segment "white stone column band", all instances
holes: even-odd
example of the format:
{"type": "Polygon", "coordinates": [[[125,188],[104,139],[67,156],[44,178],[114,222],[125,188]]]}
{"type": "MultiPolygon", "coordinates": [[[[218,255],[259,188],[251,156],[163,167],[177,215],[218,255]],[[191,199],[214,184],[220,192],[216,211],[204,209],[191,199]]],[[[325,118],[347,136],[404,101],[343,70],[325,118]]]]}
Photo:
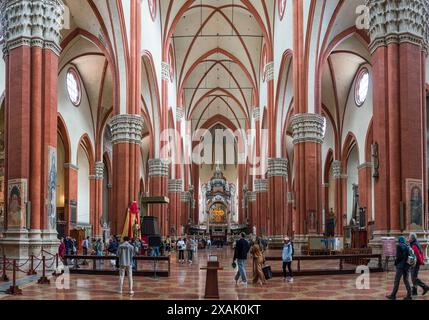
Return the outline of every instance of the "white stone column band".
{"type": "Polygon", "coordinates": [[[170,179],[168,182],[168,192],[175,193],[179,193],[183,192],[184,187],[182,179],[170,179]]]}
{"type": "Polygon", "coordinates": [[[391,43],[403,43],[405,42],[415,44],[428,51],[429,39],[429,0],[403,0],[399,1],[387,0],[367,0],[367,5],[369,9],[369,34],[371,42],[369,48],[371,53],[381,46],[386,46],[391,43]]]}
{"type": "Polygon", "coordinates": [[[333,175],[334,179],[340,179],[342,174],[341,169],[341,161],[337,160],[334,160],[332,163],[332,167],[333,175]]]}
{"type": "Polygon", "coordinates": [[[304,113],[306,114],[298,114],[294,115],[291,119],[291,124],[293,135],[293,143],[296,144],[307,142],[313,142],[322,144],[324,139],[324,134],[325,118],[318,114],[304,113]]]}
{"type": "Polygon", "coordinates": [[[189,202],[191,199],[191,193],[189,191],[185,191],[181,193],[181,198],[180,196],[181,202],[189,202]]]}
{"type": "Polygon", "coordinates": [[[256,179],[254,182],[254,191],[257,193],[267,192],[268,190],[268,183],[267,179],[256,179]]]}
{"type": "Polygon", "coordinates": [[[184,112],[183,108],[179,107],[177,107],[176,110],[176,121],[182,121],[184,117],[184,112]]]}
{"type": "Polygon", "coordinates": [[[95,165],[95,174],[94,176],[96,180],[103,180],[104,178],[104,163],[102,162],[96,162],[95,165]]]}
{"type": "Polygon", "coordinates": [[[129,143],[140,144],[142,140],[143,122],[143,118],[138,115],[123,114],[112,117],[110,124],[110,128],[112,137],[112,144],[125,143],[129,143]]]}
{"type": "Polygon", "coordinates": [[[288,177],[288,160],[285,158],[272,158],[268,159],[268,177],[278,176],[283,177],[288,177]]]}
{"type": "Polygon", "coordinates": [[[161,62],[161,74],[162,80],[169,81],[170,81],[170,66],[169,64],[165,62],[161,62]]]}
{"type": "Polygon", "coordinates": [[[246,195],[247,195],[247,198],[248,202],[255,202],[256,200],[256,192],[254,191],[248,191],[246,195]]]}
{"type": "Polygon", "coordinates": [[[36,46],[45,49],[49,49],[59,56],[61,51],[61,36],[60,32],[62,28],[64,11],[64,3],[60,0],[10,0],[1,2],[0,6],[2,30],[4,41],[3,52],[6,56],[10,50],[23,46],[36,46]]]}
{"type": "Polygon", "coordinates": [[[274,62],[268,62],[265,67],[265,77],[266,81],[270,81],[274,80],[274,62]]]}
{"type": "Polygon", "coordinates": [[[169,166],[167,161],[162,159],[151,159],[148,161],[149,167],[149,176],[152,177],[168,177],[169,166]]]}

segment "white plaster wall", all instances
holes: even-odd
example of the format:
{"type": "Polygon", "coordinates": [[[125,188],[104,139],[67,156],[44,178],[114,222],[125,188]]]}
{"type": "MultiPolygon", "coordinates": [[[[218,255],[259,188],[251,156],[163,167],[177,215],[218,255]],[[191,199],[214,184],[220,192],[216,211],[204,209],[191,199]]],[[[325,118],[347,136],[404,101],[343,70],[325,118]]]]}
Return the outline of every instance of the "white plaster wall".
{"type": "Polygon", "coordinates": [[[93,147],[95,145],[94,130],[95,127],[92,119],[89,102],[87,96],[85,88],[81,82],[82,94],[81,104],[77,107],[72,104],[68,96],[66,85],[66,74],[68,70],[68,67],[63,69],[59,77],[58,84],[58,111],[64,119],[67,130],[69,134],[71,147],[71,163],[77,166],[77,153],[81,137],[85,134],[89,134],[88,135],[93,147]]]}
{"type": "Polygon", "coordinates": [[[355,81],[352,86],[349,94],[344,117],[344,122],[342,136],[342,141],[341,145],[343,146],[346,138],[349,131],[353,133],[356,137],[359,148],[359,160],[360,164],[365,163],[365,149],[366,137],[373,114],[373,101],[372,78],[373,80],[372,71],[370,66],[365,66],[368,68],[370,75],[370,81],[368,95],[366,100],[360,108],[356,106],[354,93],[355,81]]]}
{"type": "Polygon", "coordinates": [[[321,172],[322,176],[322,180],[323,182],[325,164],[327,155],[329,151],[331,148],[334,152],[335,150],[335,138],[334,133],[333,126],[329,118],[326,118],[326,128],[324,141],[322,145],[322,168],[321,172]]]}
{"type": "Polygon", "coordinates": [[[65,192],[64,175],[65,152],[63,143],[60,137],[58,135],[57,144],[57,190],[56,194],[57,198],[57,208],[64,207],[64,196],[65,192]]]}
{"type": "Polygon", "coordinates": [[[90,185],[89,176],[90,172],[89,167],[89,162],[85,152],[82,147],[79,147],[78,156],[78,164],[77,164],[79,168],[78,173],[78,183],[77,218],[77,222],[79,223],[90,224],[90,185]]]}
{"type": "MultiPolygon", "coordinates": [[[[5,90],[5,71],[6,73],[5,67],[5,63],[3,59],[1,57],[0,59],[0,97],[4,94],[5,90]]],[[[0,50],[2,50],[2,46],[0,46],[0,50]]]]}
{"type": "Polygon", "coordinates": [[[151,53],[154,61],[156,76],[157,74],[158,87],[161,88],[161,73],[162,51],[162,40],[161,25],[159,9],[159,3],[157,6],[157,10],[158,10],[155,21],[153,21],[150,12],[149,8],[148,1],[141,1],[141,18],[142,22],[141,33],[141,48],[144,52],[146,50],[151,53]]]}

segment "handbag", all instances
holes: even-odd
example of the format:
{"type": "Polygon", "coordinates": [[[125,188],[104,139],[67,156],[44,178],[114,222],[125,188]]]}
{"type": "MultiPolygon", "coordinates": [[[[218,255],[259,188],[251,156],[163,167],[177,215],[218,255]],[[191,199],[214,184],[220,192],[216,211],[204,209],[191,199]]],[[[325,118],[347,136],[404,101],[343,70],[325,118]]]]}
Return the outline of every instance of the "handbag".
{"type": "Polygon", "coordinates": [[[232,263],[232,268],[235,269],[236,269],[237,265],[235,261],[233,262],[232,263]]]}
{"type": "Polygon", "coordinates": [[[267,265],[262,268],[262,270],[266,279],[268,280],[272,278],[273,276],[271,268],[271,266],[267,265]]]}

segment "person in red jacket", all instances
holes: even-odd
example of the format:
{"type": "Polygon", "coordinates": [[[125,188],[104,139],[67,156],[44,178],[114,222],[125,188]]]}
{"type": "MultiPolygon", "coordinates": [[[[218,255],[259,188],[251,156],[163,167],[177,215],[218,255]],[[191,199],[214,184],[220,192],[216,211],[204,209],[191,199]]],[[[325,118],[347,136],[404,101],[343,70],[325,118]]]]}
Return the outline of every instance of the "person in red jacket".
{"type": "Polygon", "coordinates": [[[61,259],[63,259],[65,254],[66,249],[65,245],[64,238],[61,238],[61,240],[58,250],[58,254],[61,259]]]}
{"type": "Polygon", "coordinates": [[[424,265],[424,254],[421,246],[417,239],[417,237],[415,233],[411,233],[409,237],[409,240],[410,246],[413,250],[416,256],[417,260],[416,266],[411,269],[411,277],[413,286],[412,289],[412,295],[416,296],[418,294],[417,289],[420,286],[423,290],[423,294],[421,295],[425,295],[429,290],[429,286],[428,286],[422,281],[418,278],[418,275],[420,268],[421,265],[424,265]]]}

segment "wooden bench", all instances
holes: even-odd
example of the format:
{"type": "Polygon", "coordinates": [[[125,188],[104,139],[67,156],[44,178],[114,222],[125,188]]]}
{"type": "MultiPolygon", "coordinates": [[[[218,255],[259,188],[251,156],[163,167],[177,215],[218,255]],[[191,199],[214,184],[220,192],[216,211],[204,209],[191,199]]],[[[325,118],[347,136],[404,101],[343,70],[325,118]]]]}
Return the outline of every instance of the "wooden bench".
{"type": "MultiPolygon", "coordinates": [[[[70,269],[70,273],[77,274],[107,275],[117,275],[120,269],[113,267],[110,269],[101,269],[97,267],[97,261],[103,261],[118,260],[119,258],[115,256],[99,256],[69,255],[65,255],[64,258],[64,265],[68,266],[68,260],[74,260],[74,263],[70,269]],[[92,268],[83,268],[79,264],[78,262],[79,260],[88,261],[86,260],[92,261],[92,268]]],[[[169,277],[171,269],[171,261],[170,256],[160,256],[156,257],[148,256],[136,256],[133,258],[136,262],[136,269],[133,270],[133,275],[140,276],[148,276],[169,277]],[[138,270],[138,261],[148,262],[152,262],[153,266],[152,270],[138,270]],[[158,266],[159,262],[166,262],[168,266],[167,269],[158,270],[158,266]]]]}
{"type": "MultiPolygon", "coordinates": [[[[382,258],[381,254],[367,254],[347,255],[337,254],[339,255],[311,256],[294,256],[292,261],[297,263],[297,267],[293,270],[294,275],[299,276],[322,275],[350,274],[356,273],[356,269],[353,265],[351,268],[345,268],[344,265],[345,261],[360,259],[359,260],[365,259],[366,260],[377,259],[378,263],[377,267],[369,268],[370,272],[383,272],[384,270],[382,266],[382,258]],[[302,270],[301,265],[301,261],[328,261],[331,260],[338,260],[339,264],[338,269],[316,269],[302,270]]],[[[264,258],[267,261],[278,261],[281,268],[282,256],[268,256],[264,258]]],[[[282,276],[282,271],[276,270],[272,270],[274,276],[282,276]]]]}

